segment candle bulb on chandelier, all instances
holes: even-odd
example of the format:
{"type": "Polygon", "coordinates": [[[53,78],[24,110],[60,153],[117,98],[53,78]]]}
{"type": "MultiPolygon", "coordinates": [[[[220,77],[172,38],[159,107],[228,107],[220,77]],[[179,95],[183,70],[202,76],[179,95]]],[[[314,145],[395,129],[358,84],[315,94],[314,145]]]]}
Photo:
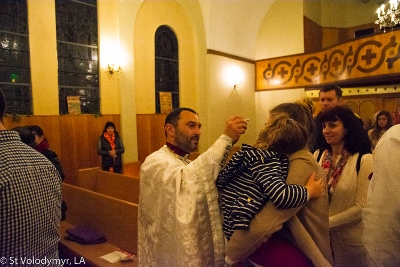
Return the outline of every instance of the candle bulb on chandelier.
{"type": "Polygon", "coordinates": [[[389,4],[388,8],[389,9],[385,10],[385,5],[381,4],[380,8],[378,8],[376,12],[378,16],[377,21],[376,19],[375,24],[379,24],[380,25],[380,29],[386,32],[386,29],[391,28],[393,31],[393,29],[396,25],[400,24],[400,10],[397,9],[400,0],[390,0],[388,4],[389,4]]]}

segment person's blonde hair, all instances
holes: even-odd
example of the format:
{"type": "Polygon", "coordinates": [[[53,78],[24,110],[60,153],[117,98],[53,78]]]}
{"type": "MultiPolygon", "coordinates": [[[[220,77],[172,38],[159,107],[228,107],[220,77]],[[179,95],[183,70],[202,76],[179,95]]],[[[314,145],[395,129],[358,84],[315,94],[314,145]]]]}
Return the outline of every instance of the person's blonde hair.
{"type": "Polygon", "coordinates": [[[294,103],[283,103],[273,108],[270,112],[270,117],[263,130],[262,129],[256,142],[254,145],[255,148],[272,150],[278,153],[289,154],[299,150],[304,149],[307,145],[311,134],[314,130],[314,123],[312,115],[312,106],[310,106],[310,101],[304,98],[294,103]]]}

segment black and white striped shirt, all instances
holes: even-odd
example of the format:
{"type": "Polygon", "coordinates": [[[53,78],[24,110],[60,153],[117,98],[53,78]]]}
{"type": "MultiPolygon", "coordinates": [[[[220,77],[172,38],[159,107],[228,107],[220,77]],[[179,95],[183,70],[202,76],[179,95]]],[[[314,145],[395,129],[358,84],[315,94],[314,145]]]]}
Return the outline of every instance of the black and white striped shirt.
{"type": "Polygon", "coordinates": [[[58,259],[58,242],[60,238],[59,230],[61,215],[61,179],[57,170],[49,160],[32,148],[21,142],[19,134],[13,131],[0,130],[0,256],[6,266],[16,264],[15,259],[19,260],[18,265],[22,266],[24,261],[32,266],[43,266],[37,263],[42,263],[47,259],[51,260],[46,262],[47,266],[61,266],[54,260],[58,259]]]}
{"type": "Polygon", "coordinates": [[[300,185],[290,185],[286,184],[286,180],[288,171],[288,159],[286,155],[277,153],[273,151],[261,150],[243,143],[242,150],[236,152],[226,166],[219,175],[217,181],[218,188],[222,190],[222,206],[224,217],[223,227],[228,240],[235,229],[247,229],[252,218],[267,201],[272,201],[277,208],[283,209],[296,207],[305,204],[308,198],[308,193],[305,187],[300,185]]]}

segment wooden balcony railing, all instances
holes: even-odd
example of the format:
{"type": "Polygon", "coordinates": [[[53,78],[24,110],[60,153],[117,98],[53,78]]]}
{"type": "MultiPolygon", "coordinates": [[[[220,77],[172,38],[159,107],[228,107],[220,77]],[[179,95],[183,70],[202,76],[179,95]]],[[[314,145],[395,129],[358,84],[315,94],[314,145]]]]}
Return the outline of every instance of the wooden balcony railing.
{"type": "Polygon", "coordinates": [[[332,47],[316,53],[293,55],[256,61],[256,91],[305,87],[317,87],[325,84],[336,83],[350,83],[362,79],[386,76],[396,77],[400,82],[400,31],[394,31],[392,32],[384,33],[365,38],[359,39],[332,47]]]}

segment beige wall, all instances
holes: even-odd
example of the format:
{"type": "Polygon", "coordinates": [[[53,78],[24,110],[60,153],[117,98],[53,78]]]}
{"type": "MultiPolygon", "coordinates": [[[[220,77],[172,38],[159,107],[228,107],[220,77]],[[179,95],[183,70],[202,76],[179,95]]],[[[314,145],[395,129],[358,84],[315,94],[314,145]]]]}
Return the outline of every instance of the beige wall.
{"type": "Polygon", "coordinates": [[[57,52],[56,35],[55,12],[55,5],[54,1],[42,1],[28,0],[28,14],[29,36],[31,64],[31,79],[33,102],[33,111],[34,115],[55,115],[59,114],[58,87],[58,71],[57,52]]]}
{"type": "MultiPolygon", "coordinates": [[[[373,23],[377,18],[376,10],[380,6],[379,1],[370,1],[364,3],[360,0],[355,1],[347,0],[342,1],[322,0],[318,0],[321,1],[321,26],[328,27],[340,27],[344,28],[349,27],[371,23],[373,23]]],[[[390,1],[380,1],[381,2],[387,3],[390,1]]],[[[308,1],[314,1],[312,0],[305,0],[308,1]]]]}
{"type": "MultiPolygon", "coordinates": [[[[256,59],[270,58],[293,54],[304,53],[304,46],[303,11],[303,1],[297,0],[293,1],[281,0],[277,0],[268,11],[261,25],[257,41],[256,59]],[[281,20],[285,17],[291,20],[281,20]]],[[[270,109],[283,102],[288,102],[297,100],[305,94],[305,90],[302,88],[298,89],[274,90],[259,92],[256,93],[255,102],[255,109],[257,112],[257,133],[261,130],[264,124],[267,119],[267,115],[270,109]]]]}
{"type": "MultiPolygon", "coordinates": [[[[139,7],[138,1],[98,0],[99,35],[100,91],[101,102],[99,111],[103,114],[121,114],[121,129],[117,129],[122,133],[124,143],[127,148],[123,156],[126,163],[137,160],[136,118],[133,67],[133,30],[135,15],[139,7]],[[118,77],[111,77],[105,72],[108,62],[119,62],[123,70],[123,74],[118,77]]],[[[31,65],[33,108],[34,115],[59,115],[58,86],[58,71],[55,12],[55,1],[44,1],[28,0],[28,17],[31,65]]],[[[103,128],[99,129],[99,135],[103,128]]]]}
{"type": "Polygon", "coordinates": [[[207,42],[207,48],[247,58],[253,59],[259,27],[267,11],[275,0],[233,0],[200,0],[204,18],[204,22],[206,26],[207,42]]]}
{"type": "Polygon", "coordinates": [[[255,71],[254,64],[249,63],[216,55],[208,54],[209,78],[209,83],[208,87],[210,92],[205,98],[206,102],[207,112],[209,116],[207,120],[202,124],[210,124],[209,129],[213,129],[210,133],[211,140],[215,140],[222,132],[225,121],[232,115],[240,115],[246,118],[251,118],[252,120],[248,122],[248,129],[239,141],[239,144],[245,143],[250,144],[254,143],[256,136],[256,109],[254,105],[255,93],[255,82],[254,84],[255,71]],[[239,81],[241,82],[240,86],[234,89],[234,84],[239,81]]]}
{"type": "Polygon", "coordinates": [[[302,53],[304,52],[304,41],[303,37],[304,33],[303,24],[303,0],[294,0],[290,1],[284,0],[276,0],[266,14],[259,29],[257,40],[257,44],[255,52],[255,59],[257,60],[276,57],[293,54],[302,53]],[[284,18],[291,18],[289,19],[282,19],[284,18]]]}
{"type": "Polygon", "coordinates": [[[121,124],[123,135],[123,139],[125,147],[124,162],[129,162],[136,161],[138,158],[137,144],[136,109],[136,102],[134,54],[134,28],[136,15],[140,6],[140,1],[118,1],[118,13],[119,43],[119,47],[121,55],[120,60],[121,67],[123,71],[119,78],[119,88],[121,96],[120,104],[121,118],[121,124]]]}
{"type": "MultiPolygon", "coordinates": [[[[134,45],[135,82],[136,100],[136,110],[137,114],[155,114],[155,95],[154,91],[155,85],[154,38],[157,28],[162,25],[166,25],[171,28],[176,35],[178,40],[179,62],[179,74],[180,106],[193,108],[201,115],[201,121],[208,121],[208,115],[206,110],[208,95],[207,81],[206,44],[204,30],[204,24],[202,18],[200,5],[194,1],[167,1],[147,0],[141,5],[135,22],[134,45]]],[[[202,139],[200,143],[199,151],[203,151],[211,144],[209,139],[211,129],[205,126],[202,131],[202,139]]]]}
{"type": "Polygon", "coordinates": [[[135,25],[135,51],[134,55],[135,65],[135,84],[137,96],[136,100],[137,110],[139,114],[155,114],[155,95],[154,91],[155,85],[155,57],[154,39],[157,28],[162,25],[170,27],[177,37],[178,42],[179,60],[179,71],[180,105],[197,108],[196,99],[198,85],[197,80],[205,77],[199,77],[196,72],[197,58],[195,47],[196,45],[194,31],[189,19],[181,6],[174,1],[144,1],[138,13],[135,25]]]}
{"type": "MultiPolygon", "coordinates": [[[[339,12],[341,17],[334,17],[327,4],[328,0],[264,0],[228,1],[206,0],[147,0],[143,1],[113,0],[98,0],[99,28],[101,113],[106,114],[121,114],[121,130],[126,148],[124,156],[125,162],[137,160],[136,114],[151,114],[155,113],[154,40],[154,35],[157,28],[162,25],[168,25],[176,33],[179,45],[180,101],[181,106],[191,107],[199,112],[204,125],[199,151],[204,151],[221,133],[225,121],[232,113],[254,118],[249,123],[249,129],[240,142],[252,143],[263,126],[269,109],[284,101],[293,101],[304,95],[304,89],[295,89],[255,92],[254,65],[246,62],[212,54],[207,54],[207,48],[254,60],[301,53],[304,51],[303,36],[303,15],[308,15],[320,19],[323,26],[334,26],[337,21],[349,20],[350,8],[345,8],[339,12]],[[224,70],[230,66],[234,66],[240,69],[243,75],[242,87],[236,90],[224,80],[224,70]],[[119,62],[123,72],[118,78],[108,76],[105,69],[109,62],[119,62]]],[[[35,115],[58,115],[57,51],[56,47],[55,8],[53,0],[44,1],[28,0],[32,79],[33,107],[35,115]]],[[[357,3],[358,8],[370,6],[373,11],[361,10],[362,14],[372,12],[374,18],[376,7],[372,2],[368,4],[357,3]]],[[[352,21],[346,24],[356,23],[352,21]]]]}
{"type": "MultiPolygon", "coordinates": [[[[264,123],[264,110],[270,108],[271,99],[279,99],[285,92],[268,92],[268,101],[262,101],[262,111],[256,113],[259,107],[254,102],[265,94],[255,93],[254,64],[215,55],[206,55],[207,48],[226,46],[228,52],[235,51],[234,55],[244,55],[251,59],[256,42],[261,43],[261,47],[268,47],[268,53],[259,53],[259,47],[257,55],[268,56],[302,52],[302,38],[289,40],[292,45],[282,47],[281,42],[289,43],[283,39],[286,30],[292,31],[295,24],[298,36],[302,36],[302,23],[297,23],[302,17],[301,0],[295,1],[288,9],[286,1],[276,1],[266,16],[259,31],[244,25],[245,14],[240,18],[241,12],[246,6],[222,4],[212,1],[189,1],[179,0],[160,1],[156,0],[136,1],[98,0],[99,28],[101,114],[121,114],[121,132],[126,148],[124,162],[137,160],[136,114],[151,114],[155,113],[154,80],[154,34],[159,25],[168,25],[176,33],[179,45],[180,65],[180,106],[192,107],[199,112],[204,125],[199,150],[203,151],[214,142],[221,133],[226,119],[235,113],[253,119],[249,123],[249,129],[240,142],[251,143],[255,140],[259,129],[264,123]],[[241,88],[233,91],[233,85],[226,81],[224,72],[228,66],[235,66],[241,70],[243,77],[241,88]],[[118,77],[110,77],[106,72],[107,63],[119,63],[123,73],[118,77]],[[275,23],[283,11],[289,9],[294,20],[287,24],[275,23]],[[221,31],[215,29],[215,24],[221,21],[221,31]],[[291,11],[299,7],[300,11],[291,11]],[[214,16],[217,11],[218,19],[214,16]],[[206,31],[209,36],[207,40],[206,31]]],[[[54,98],[53,104],[58,102],[57,66],[54,1],[29,1],[30,13],[35,14],[30,24],[32,64],[32,81],[35,114],[58,114],[58,105],[48,105],[48,97],[54,98]],[[50,72],[46,72],[47,79],[41,78],[43,65],[49,66],[50,72]],[[42,45],[44,33],[47,37],[46,46],[42,45]],[[38,19],[39,14],[47,14],[44,20],[38,19]]],[[[260,14],[262,9],[251,6],[251,15],[260,14]]],[[[263,3],[263,8],[267,9],[273,2],[263,3]]]]}
{"type": "Polygon", "coordinates": [[[303,11],[304,15],[305,16],[320,25],[321,25],[321,0],[305,0],[303,4],[304,12],[303,11]]]}
{"type": "Polygon", "coordinates": [[[118,4],[116,0],[106,1],[108,0],[98,0],[98,21],[99,53],[100,95],[101,103],[100,112],[104,114],[120,114],[121,110],[120,107],[121,93],[118,75],[109,76],[106,72],[106,70],[109,63],[117,65],[121,64],[120,57],[124,57],[125,55],[121,53],[118,18],[118,4]]]}

